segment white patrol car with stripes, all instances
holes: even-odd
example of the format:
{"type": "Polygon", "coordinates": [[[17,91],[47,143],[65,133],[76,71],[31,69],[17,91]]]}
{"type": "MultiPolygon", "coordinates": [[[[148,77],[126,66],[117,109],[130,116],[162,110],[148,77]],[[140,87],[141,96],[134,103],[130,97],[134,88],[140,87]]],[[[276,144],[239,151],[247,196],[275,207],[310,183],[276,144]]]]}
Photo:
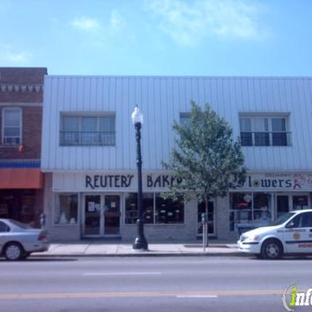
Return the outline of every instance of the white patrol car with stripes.
{"type": "Polygon", "coordinates": [[[256,228],[256,229],[243,233],[237,243],[239,250],[245,253],[253,254],[260,258],[269,259],[277,259],[287,254],[312,254],[312,209],[307,209],[303,210],[299,210],[293,211],[283,214],[268,226],[256,228]]]}

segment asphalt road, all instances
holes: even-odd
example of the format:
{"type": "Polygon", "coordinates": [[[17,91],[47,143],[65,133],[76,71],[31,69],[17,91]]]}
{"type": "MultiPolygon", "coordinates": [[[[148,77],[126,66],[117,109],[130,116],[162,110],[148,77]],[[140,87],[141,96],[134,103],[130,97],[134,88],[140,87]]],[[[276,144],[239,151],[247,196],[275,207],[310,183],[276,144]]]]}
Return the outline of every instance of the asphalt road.
{"type": "MultiPolygon", "coordinates": [[[[286,311],[282,303],[283,290],[289,285],[294,284],[300,289],[305,290],[312,287],[312,280],[311,259],[287,259],[276,261],[267,261],[246,257],[104,257],[100,258],[30,259],[26,261],[12,263],[0,260],[0,311],[12,312],[19,311],[45,312],[56,311],[61,312],[84,311],[90,312],[109,311],[179,311],[183,312],[210,311],[253,311],[286,311]]],[[[312,311],[312,306],[307,307],[299,307],[297,311],[312,311]]]]}

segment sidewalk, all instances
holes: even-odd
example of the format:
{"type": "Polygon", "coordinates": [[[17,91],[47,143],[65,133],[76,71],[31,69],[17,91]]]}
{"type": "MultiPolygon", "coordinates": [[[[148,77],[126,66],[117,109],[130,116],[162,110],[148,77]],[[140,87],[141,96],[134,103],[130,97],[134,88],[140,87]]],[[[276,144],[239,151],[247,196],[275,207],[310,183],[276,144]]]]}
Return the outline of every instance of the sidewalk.
{"type": "Polygon", "coordinates": [[[73,256],[77,257],[84,256],[196,256],[200,255],[207,256],[234,256],[243,255],[238,249],[235,243],[223,243],[213,242],[209,243],[209,246],[204,249],[202,244],[200,242],[188,243],[149,243],[147,251],[138,251],[132,249],[132,243],[128,242],[116,242],[82,241],[75,243],[52,243],[48,251],[39,253],[33,253],[32,256],[73,256]]]}

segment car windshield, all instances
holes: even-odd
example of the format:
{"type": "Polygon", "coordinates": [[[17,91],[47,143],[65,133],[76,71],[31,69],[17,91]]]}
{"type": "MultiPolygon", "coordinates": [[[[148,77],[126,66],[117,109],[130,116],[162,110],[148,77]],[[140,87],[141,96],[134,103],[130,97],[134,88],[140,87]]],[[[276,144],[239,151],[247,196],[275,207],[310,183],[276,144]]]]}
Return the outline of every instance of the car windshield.
{"type": "Polygon", "coordinates": [[[32,228],[32,227],[24,223],[18,222],[20,221],[12,220],[11,218],[10,222],[15,225],[19,227],[24,229],[28,229],[32,228]]]}
{"type": "Polygon", "coordinates": [[[294,216],[295,213],[293,212],[287,212],[289,213],[285,213],[281,215],[268,226],[273,226],[280,225],[284,223],[288,220],[293,216],[294,216]]]}

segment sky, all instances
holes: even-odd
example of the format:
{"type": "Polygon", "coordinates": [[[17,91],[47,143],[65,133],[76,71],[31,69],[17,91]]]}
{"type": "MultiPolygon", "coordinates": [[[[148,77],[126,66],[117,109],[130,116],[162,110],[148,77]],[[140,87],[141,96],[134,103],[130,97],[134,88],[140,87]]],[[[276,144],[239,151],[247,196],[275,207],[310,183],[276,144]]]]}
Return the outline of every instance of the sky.
{"type": "Polygon", "coordinates": [[[125,75],[190,76],[312,76],[312,0],[0,0],[0,67],[47,67],[49,75],[125,75]]]}

